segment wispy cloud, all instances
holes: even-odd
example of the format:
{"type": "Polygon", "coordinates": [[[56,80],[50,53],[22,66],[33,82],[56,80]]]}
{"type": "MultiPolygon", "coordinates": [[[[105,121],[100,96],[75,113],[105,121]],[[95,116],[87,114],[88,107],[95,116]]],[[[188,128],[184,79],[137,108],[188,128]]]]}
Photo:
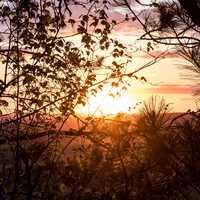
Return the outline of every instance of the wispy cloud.
{"type": "Polygon", "coordinates": [[[157,50],[153,51],[146,53],[145,52],[140,55],[141,58],[143,58],[147,59],[157,57],[161,55],[162,55],[163,58],[176,58],[180,57],[177,53],[176,51],[168,51],[164,54],[163,55],[163,50],[157,50]]]}
{"type": "Polygon", "coordinates": [[[164,84],[162,85],[156,86],[156,87],[140,88],[136,89],[137,91],[135,92],[144,93],[161,94],[192,94],[193,90],[193,87],[195,86],[187,85],[170,84],[164,84]]]}

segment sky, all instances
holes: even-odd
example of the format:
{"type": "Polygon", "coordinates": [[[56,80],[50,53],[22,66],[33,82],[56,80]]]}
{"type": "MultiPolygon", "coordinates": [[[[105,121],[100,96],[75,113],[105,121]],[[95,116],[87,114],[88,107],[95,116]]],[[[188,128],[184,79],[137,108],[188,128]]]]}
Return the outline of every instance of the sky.
{"type": "MultiPolygon", "coordinates": [[[[175,48],[163,46],[155,46],[153,50],[150,52],[152,56],[156,56],[162,54],[167,48],[170,52],[166,54],[164,58],[150,67],[141,71],[141,72],[136,75],[140,76],[144,76],[150,84],[142,82],[134,81],[130,81],[130,87],[128,87],[127,91],[118,98],[118,110],[126,112],[126,111],[130,110],[130,107],[134,107],[138,102],[147,101],[152,95],[157,96],[164,97],[167,103],[169,103],[171,107],[173,112],[185,112],[190,109],[194,110],[198,109],[198,105],[197,98],[193,96],[193,91],[197,83],[193,80],[189,79],[185,79],[185,75],[189,75],[193,76],[191,72],[184,69],[184,65],[191,65],[187,62],[181,57],[175,53],[175,48]],[[120,110],[120,103],[126,105],[123,109],[120,110]]],[[[143,49],[146,45],[145,41],[138,41],[139,36],[143,33],[142,29],[138,25],[131,22],[125,22],[116,27],[112,34],[119,40],[124,44],[129,47],[130,54],[133,58],[133,61],[128,70],[130,70],[134,67],[138,68],[151,61],[153,57],[148,55],[142,51],[138,51],[138,49],[143,49]]],[[[113,101],[106,100],[106,97],[103,98],[103,95],[99,95],[100,97],[97,96],[96,100],[93,100],[90,106],[90,112],[95,112],[95,111],[101,103],[96,103],[104,101],[111,107],[116,107],[115,102],[117,105],[117,100],[113,101]],[[93,108],[95,103],[97,104],[95,108],[93,108]]],[[[113,18],[122,19],[127,12],[126,9],[119,7],[115,7],[110,11],[113,18]]],[[[101,105],[103,113],[106,109],[108,112],[113,112],[110,107],[110,110],[103,105],[101,105]]],[[[136,11],[140,12],[142,8],[137,7],[136,11]]],[[[140,106],[136,107],[136,109],[132,112],[137,112],[140,106]]],[[[150,1],[147,0],[143,3],[147,3],[150,1]]]]}
{"type": "MultiPolygon", "coordinates": [[[[194,76],[189,70],[184,69],[184,65],[192,65],[175,53],[173,48],[159,45],[153,50],[150,53],[155,56],[160,54],[167,49],[169,49],[169,53],[165,56],[166,57],[149,68],[142,71],[141,72],[150,82],[155,84],[155,86],[141,85],[135,89],[130,87],[128,92],[131,94],[133,93],[141,98],[148,99],[152,95],[156,95],[164,97],[168,103],[171,103],[174,112],[181,112],[189,110],[187,109],[192,109],[196,110],[198,108],[198,104],[196,99],[193,94],[193,89],[197,83],[193,80],[189,79],[185,79],[185,76],[189,75],[194,76]]],[[[130,45],[130,41],[134,41],[134,38],[137,38],[137,36],[140,36],[141,32],[140,28],[136,26],[135,28],[132,24],[128,22],[123,24],[123,28],[116,30],[117,34],[120,35],[121,40],[130,45]]],[[[151,58],[150,56],[144,53],[140,53],[136,59],[135,57],[135,64],[141,65],[137,63],[143,63],[148,62],[151,58]]],[[[122,13],[118,7],[116,12],[119,14],[122,13]]],[[[138,45],[144,46],[143,42],[138,42],[138,45]]],[[[146,0],[145,3],[148,3],[148,0],[146,0]]],[[[133,55],[134,58],[134,52],[133,55]]]]}
{"type": "MultiPolygon", "coordinates": [[[[191,72],[184,69],[184,65],[191,65],[175,53],[174,47],[169,47],[158,45],[154,46],[149,55],[145,54],[147,41],[137,40],[144,33],[138,23],[133,23],[131,20],[118,24],[110,35],[118,40],[128,47],[128,54],[132,57],[132,61],[127,68],[127,72],[130,72],[143,66],[149,62],[155,57],[163,53],[163,51],[168,50],[168,52],[164,57],[153,65],[140,71],[137,75],[139,77],[146,77],[147,82],[130,79],[128,81],[129,85],[125,91],[119,91],[115,88],[106,87],[94,97],[94,96],[89,97],[86,106],[77,108],[77,112],[92,114],[115,114],[118,112],[138,112],[142,105],[141,102],[146,101],[152,96],[157,96],[164,97],[167,103],[169,103],[173,112],[184,112],[189,109],[194,110],[198,109],[198,103],[196,99],[193,95],[193,90],[198,82],[190,79],[184,79],[185,75],[190,75],[191,72]]],[[[127,10],[121,7],[116,6],[109,9],[109,15],[114,19],[121,21],[127,13],[127,10]]],[[[78,17],[86,11],[83,10],[77,10],[75,7],[71,9],[76,9],[71,18],[81,19],[78,17]]],[[[74,26],[70,32],[68,28],[61,30],[60,35],[65,36],[77,30],[74,26]]],[[[70,41],[75,43],[80,42],[80,36],[70,37],[70,41]]],[[[142,12],[144,8],[132,6],[137,12],[142,12]]],[[[140,0],[144,3],[149,3],[149,0],[140,0]]]]}

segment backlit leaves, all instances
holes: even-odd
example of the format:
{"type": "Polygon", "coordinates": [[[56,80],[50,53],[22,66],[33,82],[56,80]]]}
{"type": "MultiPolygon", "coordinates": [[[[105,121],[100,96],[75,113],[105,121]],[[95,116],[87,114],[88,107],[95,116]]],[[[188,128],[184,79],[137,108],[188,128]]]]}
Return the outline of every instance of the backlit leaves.
{"type": "Polygon", "coordinates": [[[103,82],[99,85],[92,86],[99,80],[96,72],[102,68],[106,69],[105,77],[111,77],[109,74],[116,74],[112,77],[117,78],[120,75],[124,65],[115,59],[125,56],[125,46],[116,40],[112,39],[110,34],[113,28],[117,25],[117,21],[108,16],[108,2],[90,1],[86,5],[78,4],[74,1],[70,2],[70,5],[74,5],[77,10],[80,6],[84,11],[77,18],[73,17],[68,4],[64,1],[63,2],[57,1],[54,2],[41,0],[40,2],[24,1],[20,1],[20,6],[18,7],[15,1],[9,1],[9,3],[1,3],[0,19],[3,24],[9,24],[8,31],[10,34],[5,34],[5,40],[8,50],[3,57],[2,62],[4,66],[8,70],[6,83],[3,82],[1,91],[9,93],[8,98],[12,99],[15,105],[18,97],[16,97],[16,88],[19,87],[20,101],[19,108],[22,115],[34,112],[41,109],[42,112],[50,112],[55,111],[64,115],[72,113],[77,104],[84,104],[90,92],[94,95],[103,88],[103,82]],[[78,42],[72,42],[70,35],[78,35],[78,42]],[[107,59],[110,55],[110,51],[113,60],[113,64],[107,64],[107,59]],[[104,55],[98,55],[97,51],[104,55]],[[70,16],[65,13],[66,10],[70,16]],[[75,32],[71,33],[72,29],[75,32]]]}

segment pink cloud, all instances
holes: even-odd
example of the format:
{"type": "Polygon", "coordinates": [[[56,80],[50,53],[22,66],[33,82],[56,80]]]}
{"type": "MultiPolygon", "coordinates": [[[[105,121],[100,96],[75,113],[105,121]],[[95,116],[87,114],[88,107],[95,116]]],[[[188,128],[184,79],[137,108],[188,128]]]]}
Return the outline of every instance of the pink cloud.
{"type": "Polygon", "coordinates": [[[156,51],[151,51],[148,53],[142,53],[139,57],[147,59],[157,57],[162,55],[162,57],[167,58],[176,58],[180,57],[177,53],[176,51],[171,51],[164,53],[164,51],[160,50],[154,50],[156,51]]]}
{"type": "Polygon", "coordinates": [[[139,88],[138,87],[137,92],[157,94],[192,94],[193,90],[193,87],[190,85],[186,85],[170,84],[164,84],[166,85],[155,86],[157,87],[143,88],[139,88]]]}
{"type": "Polygon", "coordinates": [[[140,24],[138,22],[134,22],[130,20],[131,21],[126,21],[122,23],[117,25],[115,28],[115,30],[126,35],[131,35],[129,36],[137,35],[141,35],[142,28],[140,24]]]}

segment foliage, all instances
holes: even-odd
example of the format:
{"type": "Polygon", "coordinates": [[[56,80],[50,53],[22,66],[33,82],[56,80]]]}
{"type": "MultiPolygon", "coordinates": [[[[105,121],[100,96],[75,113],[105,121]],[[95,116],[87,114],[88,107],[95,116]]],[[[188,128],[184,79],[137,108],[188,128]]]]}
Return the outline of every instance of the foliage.
{"type": "MultiPolygon", "coordinates": [[[[137,79],[136,72],[142,70],[145,66],[126,75],[125,71],[130,58],[126,53],[126,47],[121,43],[112,37],[111,32],[118,22],[109,17],[110,1],[77,1],[71,0],[41,1],[17,1],[7,0],[0,3],[1,39],[0,57],[3,74],[0,80],[0,104],[1,108],[0,147],[1,151],[0,180],[0,199],[122,199],[187,199],[191,197],[199,196],[199,121],[199,112],[189,112],[183,115],[174,117],[168,114],[168,107],[163,100],[152,98],[149,103],[145,103],[143,109],[137,119],[129,119],[127,115],[119,114],[114,119],[92,118],[80,119],[75,113],[75,107],[80,104],[84,105],[89,94],[95,95],[108,80],[112,80],[111,85],[117,88],[123,81],[123,77],[133,77],[137,79]],[[80,129],[64,129],[64,125],[73,115],[81,124],[80,129]],[[101,70],[104,76],[100,79],[97,74],[101,70]],[[110,63],[106,57],[113,59],[110,63]],[[80,8],[81,14],[77,14],[80,8]],[[73,11],[73,6],[77,12],[73,11]]],[[[147,15],[144,24],[129,5],[127,0],[113,2],[128,7],[133,15],[131,19],[127,14],[124,20],[140,21],[146,33],[140,38],[156,42],[183,47],[179,52],[187,57],[199,44],[198,35],[198,27],[185,10],[181,10],[178,4],[150,4],[158,11],[159,20],[152,23],[153,17],[147,15]],[[165,37],[154,35],[155,32],[163,33],[165,37]],[[195,32],[194,36],[187,35],[191,30],[195,32]],[[165,35],[171,33],[170,37],[165,35]]],[[[192,62],[198,62],[198,52],[192,54],[192,62]]],[[[147,51],[151,51],[153,47],[150,41],[147,45],[147,51]]],[[[145,76],[140,78],[146,82],[145,76]]]]}
{"type": "MultiPolygon", "coordinates": [[[[93,119],[92,125],[93,129],[86,134],[76,137],[61,138],[53,143],[33,141],[20,150],[21,158],[20,162],[22,170],[19,189],[17,195],[17,199],[27,199],[25,198],[37,199],[128,199],[198,199],[200,194],[199,189],[199,129],[200,122],[199,113],[190,112],[184,115],[177,115],[166,113],[166,104],[153,97],[149,103],[145,103],[144,107],[140,114],[134,120],[130,118],[127,121],[127,116],[121,114],[112,119],[93,119]],[[57,145],[57,153],[55,154],[55,145],[57,145]],[[143,112],[148,108],[150,112],[143,112]],[[147,118],[149,123],[144,123],[147,118]],[[56,154],[62,156],[57,158],[56,154]],[[156,112],[156,116],[151,114],[156,112]],[[161,119],[161,113],[164,115],[161,119]],[[154,123],[156,121],[160,123],[154,123]]],[[[12,185],[11,181],[14,173],[13,166],[7,164],[14,162],[11,156],[8,161],[8,146],[2,151],[1,163],[5,166],[1,174],[1,196],[6,199],[10,197],[12,185]]]]}
{"type": "Polygon", "coordinates": [[[107,13],[108,11],[108,3],[102,3],[95,1],[86,2],[66,1],[10,1],[6,2],[2,1],[1,6],[0,18],[2,25],[1,37],[3,46],[0,50],[1,56],[1,64],[4,69],[4,76],[2,73],[0,92],[2,112],[5,114],[10,113],[4,108],[9,107],[13,111],[17,109],[17,113],[23,118],[28,115],[32,115],[36,113],[54,113],[65,115],[72,114],[77,104],[84,104],[89,91],[97,92],[99,83],[112,74],[116,77],[120,75],[125,64],[119,61],[119,57],[126,57],[125,52],[125,47],[119,42],[113,39],[109,36],[113,28],[117,22],[111,20],[107,13]],[[104,51],[109,52],[108,56],[112,58],[113,62],[108,65],[103,65],[103,58],[97,57],[97,52],[102,55],[104,51]],[[97,77],[97,71],[100,69],[105,71],[105,76],[102,80],[97,77]],[[80,17],[72,16],[73,6],[78,10],[80,9],[80,17]],[[78,42],[72,42],[74,37],[78,42]]]}
{"type": "Polygon", "coordinates": [[[145,4],[139,1],[130,2],[126,0],[121,0],[123,1],[119,1],[123,7],[127,8],[127,12],[129,16],[129,19],[134,18],[134,21],[137,20],[144,31],[144,34],[139,38],[142,40],[147,41],[147,52],[154,50],[154,46],[159,45],[163,48],[175,55],[179,55],[188,61],[183,68],[195,73],[187,73],[184,78],[188,79],[192,79],[197,82],[197,86],[194,90],[194,94],[198,96],[199,94],[199,53],[200,39],[199,41],[200,26],[199,13],[200,9],[199,4],[197,0],[193,0],[189,2],[187,0],[169,1],[153,1],[150,3],[145,4]],[[136,7],[140,7],[142,11],[138,13],[136,7]]]}
{"type": "MultiPolygon", "coordinates": [[[[46,174],[41,175],[41,170],[43,173],[43,166],[48,168],[47,173],[54,169],[46,167],[59,157],[60,138],[61,130],[70,116],[75,115],[75,109],[77,105],[84,105],[90,93],[94,95],[102,88],[104,83],[110,79],[117,80],[122,74],[127,64],[130,59],[126,53],[126,49],[124,45],[115,39],[111,37],[111,31],[118,23],[109,16],[109,2],[87,1],[74,1],[60,0],[52,1],[38,0],[40,1],[29,0],[15,1],[9,0],[7,1],[0,1],[0,17],[1,27],[0,38],[1,40],[0,57],[2,73],[0,77],[0,108],[1,122],[0,135],[2,147],[8,147],[8,159],[4,164],[9,163],[12,171],[7,174],[3,172],[3,180],[1,181],[2,195],[6,194],[10,199],[22,199],[24,194],[20,188],[27,186],[26,194],[28,199],[32,198],[33,192],[41,176],[45,177],[46,174]],[[46,136],[46,145],[36,144],[34,140],[46,136]],[[101,69],[104,73],[104,77],[98,77],[98,73],[101,69]],[[111,62],[104,63],[106,58],[111,58],[111,62]],[[5,179],[9,186],[3,185],[5,179]],[[9,177],[8,183],[6,178],[9,177]],[[47,165],[43,164],[47,161],[47,165]]],[[[51,181],[47,181],[47,185],[41,187],[41,192],[43,187],[52,187],[51,181]]],[[[72,136],[75,132],[71,131],[72,136]]]]}

